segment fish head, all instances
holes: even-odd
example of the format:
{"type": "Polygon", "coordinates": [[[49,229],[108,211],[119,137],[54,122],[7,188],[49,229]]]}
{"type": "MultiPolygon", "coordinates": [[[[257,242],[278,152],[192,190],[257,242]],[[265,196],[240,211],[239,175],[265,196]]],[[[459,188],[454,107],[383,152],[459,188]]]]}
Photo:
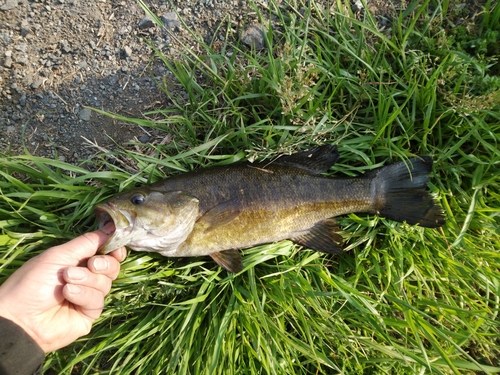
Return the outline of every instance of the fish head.
{"type": "Polygon", "coordinates": [[[146,188],[142,188],[118,194],[102,204],[98,204],[95,208],[99,228],[102,228],[112,220],[115,225],[115,231],[103,246],[99,249],[99,253],[106,254],[122,246],[127,246],[135,250],[141,251],[168,252],[176,249],[190,234],[199,215],[199,202],[196,197],[181,191],[159,191],[146,188]]]}

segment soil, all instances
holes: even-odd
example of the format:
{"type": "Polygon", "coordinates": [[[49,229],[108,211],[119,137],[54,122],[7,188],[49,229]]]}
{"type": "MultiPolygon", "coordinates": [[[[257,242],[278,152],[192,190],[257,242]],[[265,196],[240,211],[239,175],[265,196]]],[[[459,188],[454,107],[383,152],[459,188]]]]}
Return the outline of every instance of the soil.
{"type": "MultiPolygon", "coordinates": [[[[55,158],[77,164],[93,155],[97,150],[90,143],[112,150],[131,141],[148,142],[155,135],[146,129],[98,114],[87,107],[96,108],[131,117],[144,117],[144,112],[169,105],[166,95],[159,89],[157,82],[169,77],[169,72],[164,65],[152,59],[152,52],[145,40],[153,39],[163,45],[163,53],[176,60],[180,44],[196,49],[190,29],[201,35],[208,42],[224,37],[224,32],[217,32],[229,19],[235,35],[248,28],[251,34],[239,36],[248,43],[259,43],[257,13],[243,0],[209,0],[145,1],[146,5],[158,16],[163,16],[165,30],[155,26],[136,0],[0,0],[0,152],[15,154],[30,153],[34,155],[55,158]]],[[[372,0],[367,3],[372,14],[381,15],[382,23],[386,14],[399,10],[404,2],[387,0],[372,0]]],[[[361,1],[352,1],[353,10],[362,11],[361,1]]],[[[266,15],[266,0],[259,2],[262,12],[266,15]]]]}

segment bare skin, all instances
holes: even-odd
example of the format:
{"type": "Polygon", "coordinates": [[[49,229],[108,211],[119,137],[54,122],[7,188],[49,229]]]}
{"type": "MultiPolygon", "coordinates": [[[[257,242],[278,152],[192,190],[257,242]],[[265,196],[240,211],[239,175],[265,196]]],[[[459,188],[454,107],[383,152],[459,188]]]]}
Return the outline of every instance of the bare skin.
{"type": "Polygon", "coordinates": [[[104,304],[104,297],[109,293],[112,282],[118,276],[121,261],[126,258],[126,250],[122,247],[106,255],[95,255],[98,249],[115,232],[113,223],[99,230],[84,234],[64,244],[50,248],[41,254],[29,260],[0,286],[0,316],[12,321],[24,329],[42,349],[46,353],[59,349],[67,345],[90,332],[93,322],[101,315],[104,304]]]}

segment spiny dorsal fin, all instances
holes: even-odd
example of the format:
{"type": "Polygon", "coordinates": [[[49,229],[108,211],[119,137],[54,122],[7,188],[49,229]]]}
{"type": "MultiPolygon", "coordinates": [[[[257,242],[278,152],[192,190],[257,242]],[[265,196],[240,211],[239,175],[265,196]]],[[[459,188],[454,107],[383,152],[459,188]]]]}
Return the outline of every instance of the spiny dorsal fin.
{"type": "Polygon", "coordinates": [[[338,254],[343,251],[342,244],[343,240],[342,236],[337,233],[340,229],[337,223],[334,219],[326,219],[315,224],[307,233],[291,239],[292,241],[317,251],[333,254],[338,254]]]}
{"type": "Polygon", "coordinates": [[[303,151],[289,155],[282,155],[271,164],[294,167],[302,169],[314,175],[327,171],[331,167],[335,164],[339,157],[339,154],[336,145],[325,145],[305,151],[303,151]]]}
{"type": "Polygon", "coordinates": [[[215,262],[220,266],[228,271],[233,273],[237,273],[241,271],[243,267],[242,262],[241,256],[238,250],[227,250],[223,251],[217,252],[210,254],[210,255],[215,262]]]}

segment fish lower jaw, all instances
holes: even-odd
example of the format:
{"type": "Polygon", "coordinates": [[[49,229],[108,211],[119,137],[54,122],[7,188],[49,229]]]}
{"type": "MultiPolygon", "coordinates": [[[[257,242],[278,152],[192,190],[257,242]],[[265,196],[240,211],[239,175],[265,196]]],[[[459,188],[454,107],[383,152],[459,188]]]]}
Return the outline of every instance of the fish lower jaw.
{"type": "Polygon", "coordinates": [[[179,245],[175,244],[167,247],[161,246],[150,245],[148,244],[143,245],[129,244],[128,247],[135,251],[152,252],[158,253],[166,257],[174,257],[178,256],[177,251],[179,247],[179,245]]]}
{"type": "Polygon", "coordinates": [[[176,253],[178,249],[184,241],[184,239],[180,240],[176,239],[170,239],[166,237],[159,237],[151,234],[143,235],[140,239],[134,241],[130,241],[127,246],[133,250],[138,251],[155,252],[159,253],[164,256],[171,257],[177,256],[176,253]]]}

